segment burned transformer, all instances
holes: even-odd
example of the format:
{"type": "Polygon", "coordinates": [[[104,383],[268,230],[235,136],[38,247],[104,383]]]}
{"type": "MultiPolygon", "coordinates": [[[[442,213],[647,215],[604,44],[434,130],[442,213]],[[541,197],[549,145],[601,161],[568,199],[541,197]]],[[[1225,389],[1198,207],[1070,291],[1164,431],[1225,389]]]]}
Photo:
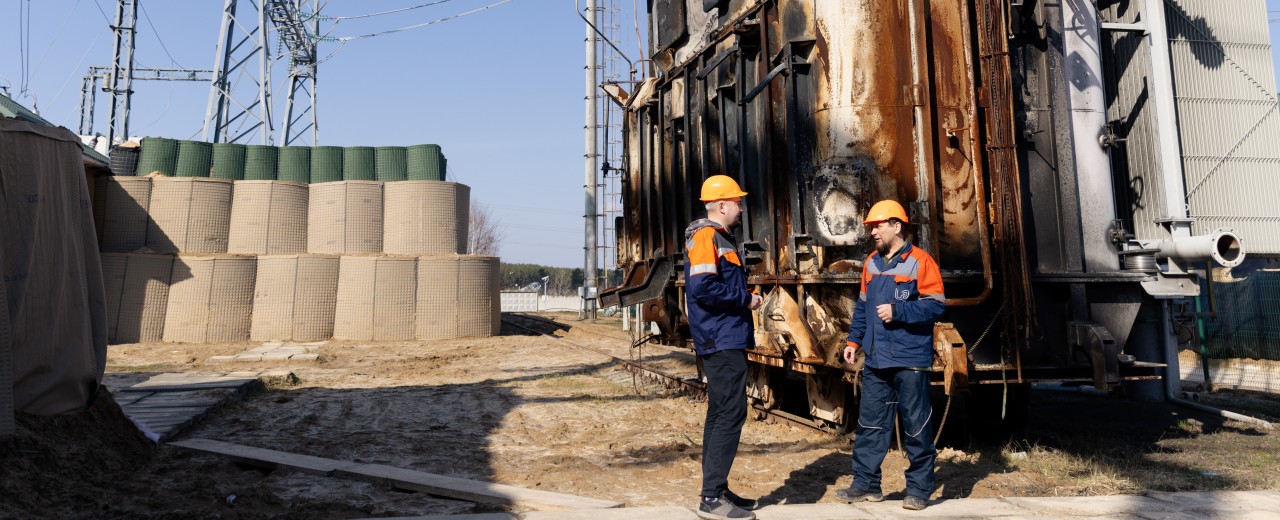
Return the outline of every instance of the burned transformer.
{"type": "Polygon", "coordinates": [[[695,192],[704,178],[723,173],[735,178],[748,193],[738,236],[752,285],[766,298],[756,322],[749,393],[758,405],[776,406],[783,379],[802,380],[810,415],[836,427],[847,424],[854,375],[840,358],[863,261],[872,247],[862,217],[877,199],[902,200],[914,225],[912,241],[933,254],[943,270],[949,312],[935,328],[935,381],[946,393],[1019,392],[1040,381],[1073,382],[1155,398],[1168,396],[1176,383],[1177,342],[1170,328],[1180,300],[1198,295],[1206,271],[1238,265],[1246,252],[1280,254],[1280,229],[1265,197],[1252,192],[1276,177],[1280,132],[1263,1],[1221,3],[1210,0],[1085,1],[989,0],[648,0],[651,76],[625,91],[615,84],[605,89],[624,109],[623,215],[618,224],[617,250],[624,281],[600,292],[600,305],[638,305],[664,344],[687,345],[682,272],[685,225],[703,214],[695,192]]]}

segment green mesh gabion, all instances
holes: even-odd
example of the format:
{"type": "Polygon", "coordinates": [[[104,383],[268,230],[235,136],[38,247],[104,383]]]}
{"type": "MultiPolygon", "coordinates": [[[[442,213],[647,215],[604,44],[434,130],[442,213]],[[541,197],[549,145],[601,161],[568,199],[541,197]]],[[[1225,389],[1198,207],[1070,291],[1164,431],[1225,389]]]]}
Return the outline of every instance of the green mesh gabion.
{"type": "Polygon", "coordinates": [[[332,182],[343,180],[344,148],[335,146],[319,146],[312,149],[311,158],[311,168],[310,183],[332,182]]]}
{"type": "Polygon", "coordinates": [[[374,147],[357,146],[344,149],[343,164],[343,180],[376,180],[376,156],[374,147]]]}
{"type": "Polygon", "coordinates": [[[443,154],[439,145],[431,144],[425,144],[407,147],[407,180],[444,180],[443,154]]]}
{"type": "Polygon", "coordinates": [[[279,149],[273,146],[261,145],[246,145],[245,180],[276,180],[279,160],[279,149]]]}
{"type": "Polygon", "coordinates": [[[179,144],[177,140],[164,138],[147,137],[142,139],[136,175],[144,176],[154,172],[159,172],[164,175],[171,176],[175,174],[179,144]]]}
{"type": "Polygon", "coordinates": [[[209,177],[212,163],[212,144],[207,142],[183,140],[179,141],[177,165],[175,175],[179,177],[209,177]]]}
{"type": "Polygon", "coordinates": [[[312,148],[303,146],[288,146],[280,148],[278,180],[305,183],[310,181],[311,172],[312,148]]]}
{"type": "Polygon", "coordinates": [[[212,170],[211,177],[234,180],[243,180],[245,175],[246,157],[246,146],[238,143],[217,143],[212,145],[212,170]]]}
{"type": "Polygon", "coordinates": [[[377,180],[385,182],[402,181],[407,179],[407,151],[405,147],[378,147],[375,154],[376,176],[377,180]]]}

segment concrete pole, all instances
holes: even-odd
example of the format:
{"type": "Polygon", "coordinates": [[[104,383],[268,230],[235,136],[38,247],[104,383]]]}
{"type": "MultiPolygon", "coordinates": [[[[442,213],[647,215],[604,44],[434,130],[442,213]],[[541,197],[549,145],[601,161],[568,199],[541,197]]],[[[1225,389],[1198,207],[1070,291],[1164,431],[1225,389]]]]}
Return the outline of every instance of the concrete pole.
{"type": "Polygon", "coordinates": [[[586,65],[585,70],[585,114],[584,193],[585,197],[584,234],[584,290],[581,319],[595,319],[595,295],[597,272],[597,208],[596,195],[598,163],[597,142],[597,122],[598,62],[597,51],[598,41],[593,25],[598,22],[597,0],[587,0],[586,16],[590,23],[585,28],[586,65]]]}

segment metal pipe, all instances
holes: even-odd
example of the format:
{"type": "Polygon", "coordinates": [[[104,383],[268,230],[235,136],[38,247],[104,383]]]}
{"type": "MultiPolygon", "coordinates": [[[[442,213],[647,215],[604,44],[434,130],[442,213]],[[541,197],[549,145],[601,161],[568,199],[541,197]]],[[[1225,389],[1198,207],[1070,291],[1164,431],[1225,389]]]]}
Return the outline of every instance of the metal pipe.
{"type": "Polygon", "coordinates": [[[1241,241],[1231,228],[1219,228],[1211,233],[1163,240],[1146,244],[1160,250],[1155,254],[1161,258],[1171,258],[1190,262],[1198,261],[1211,260],[1224,267],[1235,267],[1244,261],[1245,253],[1241,241]]]}
{"type": "MultiPolygon", "coordinates": [[[[974,185],[975,202],[979,237],[978,244],[982,266],[984,286],[982,290],[977,296],[961,298],[948,298],[945,304],[949,307],[963,307],[980,305],[989,298],[993,290],[993,272],[991,246],[988,227],[989,223],[986,200],[986,189],[983,179],[983,156],[979,131],[980,125],[976,100],[978,92],[975,87],[969,100],[969,108],[970,116],[968,126],[970,145],[971,168],[974,185]]],[[[969,11],[962,8],[961,13],[963,23],[962,35],[966,46],[964,54],[966,62],[967,80],[971,88],[977,85],[973,75],[976,68],[971,60],[972,54],[969,11]]]]}
{"type": "MultiPolygon", "coordinates": [[[[629,65],[629,71],[632,76],[637,72],[634,63],[608,38],[598,29],[593,21],[586,18],[582,13],[578,0],[575,0],[575,10],[587,26],[591,28],[598,37],[613,48],[629,65]]],[[[592,11],[594,20],[594,0],[589,0],[588,9],[592,11]]],[[[588,40],[592,36],[588,34],[588,40]]]]}
{"type": "Polygon", "coordinates": [[[1166,300],[1161,304],[1161,322],[1160,329],[1163,339],[1166,362],[1165,385],[1165,398],[1171,403],[1193,409],[1227,419],[1253,424],[1268,430],[1273,429],[1273,425],[1264,420],[1188,401],[1177,396],[1177,384],[1180,380],[1180,372],[1178,368],[1178,348],[1177,341],[1172,330],[1170,302],[1166,300]]]}

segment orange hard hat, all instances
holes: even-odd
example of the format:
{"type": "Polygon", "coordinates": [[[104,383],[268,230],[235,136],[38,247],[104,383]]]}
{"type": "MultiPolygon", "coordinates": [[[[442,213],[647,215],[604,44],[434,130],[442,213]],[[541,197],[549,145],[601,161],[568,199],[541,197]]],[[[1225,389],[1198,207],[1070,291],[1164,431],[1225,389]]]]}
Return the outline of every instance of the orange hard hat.
{"type": "Polygon", "coordinates": [[[702,186],[700,200],[706,202],[739,198],[747,194],[734,179],[726,175],[713,175],[705,180],[702,186]]]}
{"type": "Polygon", "coordinates": [[[886,199],[875,203],[868,212],[864,220],[864,224],[874,224],[891,219],[896,219],[908,224],[910,222],[902,205],[896,201],[886,199]]]}

